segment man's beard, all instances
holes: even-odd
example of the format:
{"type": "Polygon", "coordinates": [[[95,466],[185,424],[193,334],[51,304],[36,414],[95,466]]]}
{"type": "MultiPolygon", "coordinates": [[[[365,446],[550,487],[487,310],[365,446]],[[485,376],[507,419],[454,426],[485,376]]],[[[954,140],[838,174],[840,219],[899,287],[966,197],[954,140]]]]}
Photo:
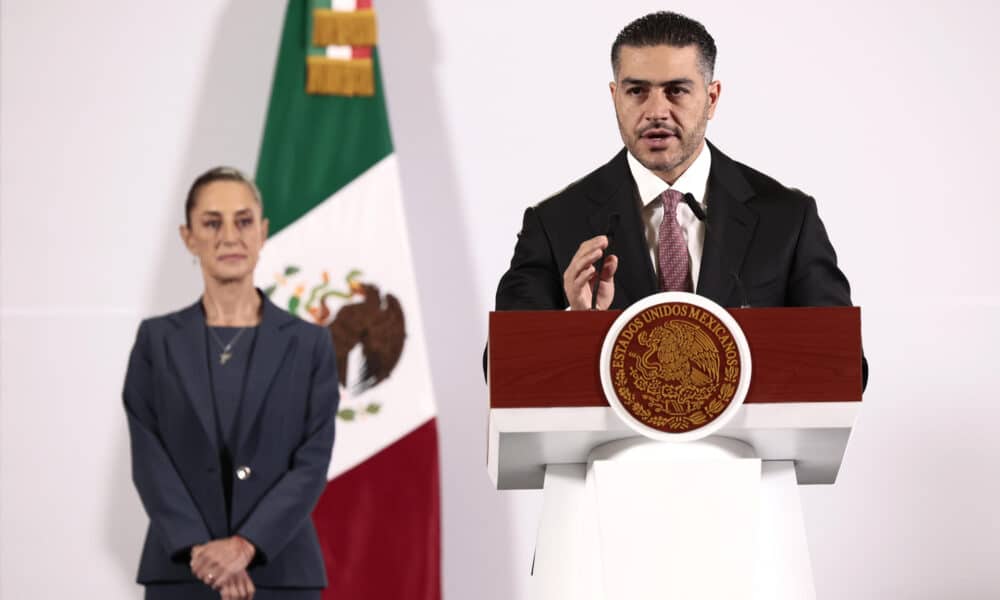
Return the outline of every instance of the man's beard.
{"type": "Polygon", "coordinates": [[[676,127],[653,124],[642,128],[636,132],[633,143],[629,148],[630,153],[647,169],[654,172],[669,172],[684,164],[698,151],[704,138],[707,127],[708,113],[708,106],[706,106],[701,121],[696,129],[688,133],[682,132],[676,127]],[[642,142],[644,132],[656,128],[670,130],[680,142],[680,146],[674,156],[667,156],[667,151],[653,152],[648,156],[641,155],[638,151],[642,142]]]}

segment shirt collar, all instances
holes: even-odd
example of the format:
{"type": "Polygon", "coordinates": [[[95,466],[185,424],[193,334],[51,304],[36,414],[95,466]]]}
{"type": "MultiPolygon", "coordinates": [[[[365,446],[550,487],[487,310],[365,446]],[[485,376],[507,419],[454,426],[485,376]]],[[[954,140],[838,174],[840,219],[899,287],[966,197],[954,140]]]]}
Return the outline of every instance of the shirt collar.
{"type": "Polygon", "coordinates": [[[690,193],[698,203],[704,206],[708,180],[711,167],[711,152],[705,142],[697,158],[672,186],[668,184],[654,173],[642,165],[631,153],[627,151],[627,162],[636,185],[642,205],[646,206],[655,200],[667,189],[675,189],[683,193],[690,193]]]}

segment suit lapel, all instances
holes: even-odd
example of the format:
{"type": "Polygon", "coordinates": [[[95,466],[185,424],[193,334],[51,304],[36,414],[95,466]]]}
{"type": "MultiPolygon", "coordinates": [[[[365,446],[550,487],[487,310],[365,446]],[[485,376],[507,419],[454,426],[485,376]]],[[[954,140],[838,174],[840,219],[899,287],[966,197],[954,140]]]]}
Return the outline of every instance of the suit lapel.
{"type": "Polygon", "coordinates": [[[758,218],[758,214],[745,204],[754,194],[753,190],[733,161],[706,141],[712,155],[712,165],[709,178],[707,220],[705,240],[697,290],[698,294],[707,297],[724,306],[733,304],[730,299],[736,286],[746,252],[755,230],[758,218]]]}
{"type": "Polygon", "coordinates": [[[185,395],[196,414],[206,436],[214,446],[218,446],[216,435],[215,419],[210,387],[211,382],[207,360],[206,334],[204,317],[199,301],[172,317],[179,328],[166,338],[167,350],[178,371],[178,376],[185,395]]]}
{"type": "Polygon", "coordinates": [[[259,415],[263,402],[284,359],[288,356],[293,337],[285,326],[297,318],[277,307],[262,295],[262,317],[247,372],[243,398],[239,411],[236,449],[241,449],[259,415]]]}
{"type": "Polygon", "coordinates": [[[627,165],[626,150],[622,150],[603,168],[592,189],[587,194],[595,205],[594,212],[588,217],[593,236],[606,234],[611,216],[617,213],[620,219],[615,236],[613,253],[619,257],[618,270],[615,275],[616,292],[612,307],[623,308],[635,301],[657,291],[656,277],[645,243],[646,239],[633,179],[627,165]]]}

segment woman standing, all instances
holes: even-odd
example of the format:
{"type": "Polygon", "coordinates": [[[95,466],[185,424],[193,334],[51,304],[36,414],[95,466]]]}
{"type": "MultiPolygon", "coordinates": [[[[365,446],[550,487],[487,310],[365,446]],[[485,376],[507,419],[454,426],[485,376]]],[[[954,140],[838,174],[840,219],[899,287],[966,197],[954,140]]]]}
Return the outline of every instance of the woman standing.
{"type": "Polygon", "coordinates": [[[191,186],[186,203],[186,224],[179,228],[184,244],[200,264],[204,283],[203,297],[183,310],[141,322],[129,362],[123,396],[130,431],[133,479],[150,521],[139,567],[138,582],[146,586],[146,599],[251,598],[318,599],[326,583],[322,554],[310,514],[326,484],[339,394],[334,351],[329,332],[280,310],[253,286],[253,271],[268,231],[259,193],[253,183],[235,169],[219,167],[202,174],[191,186]]]}

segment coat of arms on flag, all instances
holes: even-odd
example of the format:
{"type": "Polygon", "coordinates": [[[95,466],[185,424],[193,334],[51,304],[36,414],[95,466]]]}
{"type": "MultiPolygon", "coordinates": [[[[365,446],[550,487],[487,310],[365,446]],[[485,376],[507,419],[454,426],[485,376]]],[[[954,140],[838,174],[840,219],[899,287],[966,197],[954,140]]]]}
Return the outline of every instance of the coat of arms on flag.
{"type": "Polygon", "coordinates": [[[362,272],[353,268],[347,275],[341,288],[331,281],[328,271],[323,271],[320,281],[314,285],[297,282],[295,278],[302,270],[291,264],[275,276],[275,283],[265,288],[265,293],[291,313],[328,328],[334,342],[339,380],[350,399],[338,412],[338,419],[352,421],[360,415],[375,415],[380,411],[381,405],[376,402],[369,402],[360,407],[351,401],[389,378],[400,359],[406,339],[405,315],[399,300],[391,293],[383,294],[375,283],[361,281],[362,272]],[[283,293],[287,296],[281,300],[276,297],[283,293]]]}

